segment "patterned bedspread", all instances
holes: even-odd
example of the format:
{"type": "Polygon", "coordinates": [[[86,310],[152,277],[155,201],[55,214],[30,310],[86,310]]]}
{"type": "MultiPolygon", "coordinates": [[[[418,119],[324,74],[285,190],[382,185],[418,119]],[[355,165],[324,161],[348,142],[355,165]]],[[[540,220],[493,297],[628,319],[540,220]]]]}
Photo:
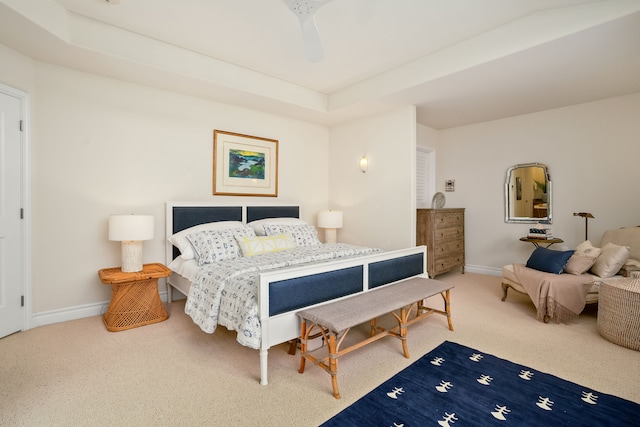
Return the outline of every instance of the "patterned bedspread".
{"type": "Polygon", "coordinates": [[[329,260],[359,256],[380,252],[379,249],[362,247],[339,243],[300,247],[290,250],[222,261],[202,266],[197,273],[191,286],[185,307],[185,311],[204,332],[213,333],[220,324],[231,330],[237,331],[237,343],[256,349],[260,348],[261,328],[258,312],[258,277],[260,273],[281,268],[325,261],[329,260]]]}

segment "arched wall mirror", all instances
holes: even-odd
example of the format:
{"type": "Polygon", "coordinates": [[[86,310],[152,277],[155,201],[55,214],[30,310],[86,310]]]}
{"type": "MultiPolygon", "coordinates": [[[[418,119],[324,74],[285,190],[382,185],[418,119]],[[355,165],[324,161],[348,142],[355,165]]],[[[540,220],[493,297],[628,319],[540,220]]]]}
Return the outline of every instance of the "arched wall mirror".
{"type": "Polygon", "coordinates": [[[510,167],[507,171],[505,185],[505,223],[525,223],[552,222],[552,183],[546,165],[538,163],[530,163],[526,164],[520,164],[510,167]]]}

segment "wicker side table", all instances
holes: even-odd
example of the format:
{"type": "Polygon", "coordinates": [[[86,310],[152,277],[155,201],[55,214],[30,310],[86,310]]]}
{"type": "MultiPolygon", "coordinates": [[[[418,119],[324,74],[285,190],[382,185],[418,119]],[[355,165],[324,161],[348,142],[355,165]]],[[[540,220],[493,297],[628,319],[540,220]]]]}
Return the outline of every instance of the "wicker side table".
{"type": "Polygon", "coordinates": [[[122,272],[120,267],[103,269],[98,272],[101,281],[112,286],[112,297],[108,308],[103,317],[104,323],[108,331],[120,331],[166,320],[168,315],[159,296],[158,289],[158,279],[171,275],[171,270],[160,263],[155,264],[145,264],[142,271],[131,273],[122,272]]]}
{"type": "Polygon", "coordinates": [[[615,278],[603,280],[600,284],[597,323],[599,333],[608,340],[621,346],[640,351],[640,278],[615,278]]]}

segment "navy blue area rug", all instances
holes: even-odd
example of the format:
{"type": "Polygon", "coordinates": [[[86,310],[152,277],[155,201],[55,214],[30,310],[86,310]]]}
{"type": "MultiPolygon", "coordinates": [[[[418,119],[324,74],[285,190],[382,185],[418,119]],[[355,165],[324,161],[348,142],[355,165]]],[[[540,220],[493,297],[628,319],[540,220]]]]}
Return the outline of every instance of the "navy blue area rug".
{"type": "Polygon", "coordinates": [[[452,427],[475,426],[581,426],[640,426],[640,404],[599,392],[459,344],[446,341],[405,369],[326,422],[322,426],[433,426],[452,427]]]}

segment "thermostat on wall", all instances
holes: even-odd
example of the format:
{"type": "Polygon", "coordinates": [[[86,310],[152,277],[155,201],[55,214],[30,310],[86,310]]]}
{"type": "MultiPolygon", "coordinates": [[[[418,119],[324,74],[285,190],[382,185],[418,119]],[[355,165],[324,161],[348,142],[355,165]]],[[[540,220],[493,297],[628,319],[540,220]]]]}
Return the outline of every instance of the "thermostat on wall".
{"type": "Polygon", "coordinates": [[[455,180],[446,180],[445,183],[445,191],[450,192],[456,191],[455,190],[455,180]]]}

